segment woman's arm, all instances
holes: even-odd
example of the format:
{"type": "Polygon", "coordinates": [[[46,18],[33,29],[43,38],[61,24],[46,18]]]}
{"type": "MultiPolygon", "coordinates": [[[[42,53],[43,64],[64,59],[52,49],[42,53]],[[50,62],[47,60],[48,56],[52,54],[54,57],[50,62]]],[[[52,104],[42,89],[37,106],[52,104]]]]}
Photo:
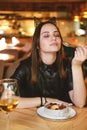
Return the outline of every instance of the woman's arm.
{"type": "MultiPolygon", "coordinates": [[[[16,107],[19,108],[28,108],[37,107],[41,106],[41,98],[40,97],[36,97],[28,98],[20,97],[18,106],[16,107]]],[[[46,98],[47,102],[57,102],[62,103],[68,106],[72,105],[73,104],[69,103],[53,98],[46,98]]],[[[43,96],[42,101],[43,106],[46,102],[45,103],[45,99],[43,96]]]]}
{"type": "Polygon", "coordinates": [[[85,105],[86,101],[86,88],[85,84],[84,79],[82,68],[82,64],[87,58],[87,47],[78,47],[77,49],[76,47],[75,55],[73,59],[72,60],[72,70],[73,84],[73,90],[69,92],[72,102],[77,106],[81,108],[82,107],[85,105]]]}

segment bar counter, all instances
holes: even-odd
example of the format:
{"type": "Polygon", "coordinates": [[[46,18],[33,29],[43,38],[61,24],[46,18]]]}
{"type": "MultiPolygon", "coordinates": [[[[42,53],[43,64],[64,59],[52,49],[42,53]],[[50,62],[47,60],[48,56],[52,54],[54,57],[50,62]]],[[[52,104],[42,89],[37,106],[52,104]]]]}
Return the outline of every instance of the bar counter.
{"type": "MultiPolygon", "coordinates": [[[[71,107],[76,111],[76,115],[73,117],[69,119],[63,120],[52,120],[44,118],[38,115],[36,110],[37,108],[21,109],[15,109],[15,111],[11,112],[10,113],[9,130],[87,130],[87,107],[81,108],[77,108],[73,106],[71,107]]],[[[0,111],[0,130],[7,130],[6,127],[6,121],[8,124],[8,121],[6,119],[6,114],[4,112],[0,111]]]]}

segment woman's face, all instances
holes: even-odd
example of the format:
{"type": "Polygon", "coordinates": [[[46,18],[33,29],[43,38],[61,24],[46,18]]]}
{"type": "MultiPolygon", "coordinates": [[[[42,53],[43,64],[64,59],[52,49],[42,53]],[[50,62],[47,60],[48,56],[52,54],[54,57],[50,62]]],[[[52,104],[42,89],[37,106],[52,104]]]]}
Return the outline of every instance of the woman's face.
{"type": "Polygon", "coordinates": [[[58,52],[60,50],[61,46],[61,38],[59,33],[57,29],[53,24],[49,23],[48,23],[44,25],[43,25],[41,29],[40,36],[40,52],[43,53],[49,53],[58,52]]]}

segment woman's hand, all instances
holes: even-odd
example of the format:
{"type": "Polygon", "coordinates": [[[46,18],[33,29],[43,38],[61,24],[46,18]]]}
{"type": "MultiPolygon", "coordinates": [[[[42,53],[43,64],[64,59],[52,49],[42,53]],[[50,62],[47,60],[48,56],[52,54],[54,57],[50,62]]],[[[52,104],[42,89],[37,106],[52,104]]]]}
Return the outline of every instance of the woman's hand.
{"type": "Polygon", "coordinates": [[[76,48],[74,58],[72,59],[72,63],[76,65],[82,65],[82,64],[87,58],[87,46],[82,46],[84,47],[78,47],[76,48]]]}
{"type": "Polygon", "coordinates": [[[85,47],[77,47],[75,53],[74,58],[72,60],[72,70],[73,84],[73,90],[69,93],[70,95],[70,97],[73,103],[74,104],[78,107],[82,108],[85,104],[86,100],[86,88],[84,80],[83,72],[82,67],[83,62],[87,59],[87,46],[83,46],[85,47]]]}

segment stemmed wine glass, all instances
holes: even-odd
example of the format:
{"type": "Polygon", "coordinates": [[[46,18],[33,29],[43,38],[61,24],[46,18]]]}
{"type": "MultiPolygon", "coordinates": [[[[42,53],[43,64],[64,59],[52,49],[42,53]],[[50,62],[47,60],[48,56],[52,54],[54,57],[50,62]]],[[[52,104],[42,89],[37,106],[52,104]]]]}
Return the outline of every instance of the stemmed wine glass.
{"type": "Polygon", "coordinates": [[[7,117],[7,130],[9,130],[9,113],[13,111],[14,111],[17,106],[19,102],[19,98],[20,96],[18,86],[17,80],[15,79],[7,78],[9,79],[1,79],[0,82],[0,110],[6,113],[7,117]]]}

